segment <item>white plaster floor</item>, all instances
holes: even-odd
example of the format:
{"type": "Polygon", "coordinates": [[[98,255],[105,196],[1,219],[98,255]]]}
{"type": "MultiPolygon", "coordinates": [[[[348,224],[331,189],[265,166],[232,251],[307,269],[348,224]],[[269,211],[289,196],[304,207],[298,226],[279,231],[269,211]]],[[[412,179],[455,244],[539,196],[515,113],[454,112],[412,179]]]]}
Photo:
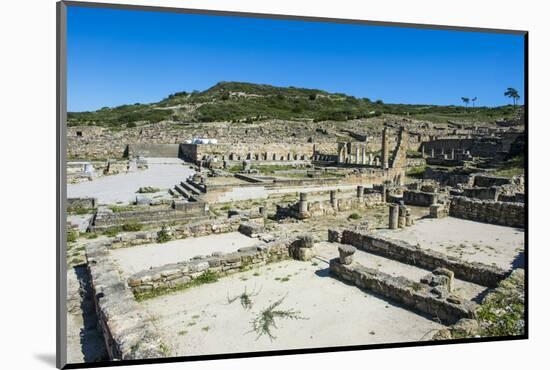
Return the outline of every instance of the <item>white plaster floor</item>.
{"type": "Polygon", "coordinates": [[[418,244],[422,247],[440,252],[471,262],[479,262],[491,265],[493,264],[504,269],[523,267],[524,230],[510,227],[489,224],[449,217],[439,219],[433,219],[427,218],[416,222],[413,226],[404,229],[392,230],[386,229],[377,231],[391,238],[405,241],[414,245],[418,244]]]}
{"type": "Polygon", "coordinates": [[[99,204],[111,204],[120,202],[125,203],[135,200],[136,192],[139,187],[150,186],[162,189],[167,189],[184,180],[195,172],[183,161],[177,158],[148,158],[148,169],[131,173],[127,173],[100,177],[94,180],[75,184],[67,184],[67,197],[81,197],[85,196],[94,197],[98,199],[99,204]]]}
{"type": "Polygon", "coordinates": [[[147,269],[171,263],[186,261],[198,255],[207,255],[217,251],[224,253],[236,252],[239,248],[262,244],[260,240],[248,237],[238,232],[229,232],[231,233],[216,234],[200,237],[175,240],[160,244],[149,244],[111,250],[110,252],[119,267],[124,273],[129,275],[147,269]]]}

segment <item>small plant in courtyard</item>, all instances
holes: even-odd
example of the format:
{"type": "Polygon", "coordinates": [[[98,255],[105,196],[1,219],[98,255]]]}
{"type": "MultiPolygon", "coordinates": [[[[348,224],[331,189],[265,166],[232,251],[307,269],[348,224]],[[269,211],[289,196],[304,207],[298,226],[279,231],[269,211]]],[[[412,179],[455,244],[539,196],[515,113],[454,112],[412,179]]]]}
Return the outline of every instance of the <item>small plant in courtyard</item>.
{"type": "Polygon", "coordinates": [[[258,291],[254,290],[250,293],[247,292],[247,288],[245,286],[245,289],[243,293],[239,295],[232,298],[229,298],[229,294],[227,297],[228,304],[230,304],[234,302],[238,299],[240,299],[241,306],[246,310],[248,310],[252,308],[253,304],[251,298],[252,297],[256,296],[260,293],[261,289],[258,291]]]}
{"type": "Polygon", "coordinates": [[[294,310],[293,309],[283,310],[277,309],[283,302],[286,297],[285,295],[263,310],[252,321],[252,331],[257,334],[256,340],[260,338],[263,335],[267,335],[271,341],[276,338],[272,332],[273,328],[277,328],[276,321],[278,319],[306,320],[308,319],[300,315],[300,311],[294,310]]]}
{"type": "Polygon", "coordinates": [[[355,220],[357,220],[361,218],[361,214],[360,216],[359,214],[355,212],[351,214],[348,217],[348,219],[355,220]]]}

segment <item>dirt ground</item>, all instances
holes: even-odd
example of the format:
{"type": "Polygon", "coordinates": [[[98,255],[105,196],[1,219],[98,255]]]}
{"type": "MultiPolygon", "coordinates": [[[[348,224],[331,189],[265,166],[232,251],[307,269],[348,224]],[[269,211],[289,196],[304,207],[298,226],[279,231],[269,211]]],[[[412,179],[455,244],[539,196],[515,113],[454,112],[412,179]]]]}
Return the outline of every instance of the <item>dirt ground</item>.
{"type": "Polygon", "coordinates": [[[395,305],[385,300],[328,276],[328,264],[320,260],[305,262],[290,260],[264,266],[256,269],[222,278],[217,282],[144,301],[140,304],[155,317],[155,323],[175,356],[304,348],[427,340],[433,331],[443,327],[436,322],[395,305]],[[264,310],[279,299],[284,299],[276,309],[281,311],[294,310],[300,319],[276,318],[272,333],[275,338],[259,334],[253,330],[252,322],[264,310]],[[252,302],[252,309],[245,309],[238,298],[230,304],[229,299],[237,297],[246,290],[252,302]]]}

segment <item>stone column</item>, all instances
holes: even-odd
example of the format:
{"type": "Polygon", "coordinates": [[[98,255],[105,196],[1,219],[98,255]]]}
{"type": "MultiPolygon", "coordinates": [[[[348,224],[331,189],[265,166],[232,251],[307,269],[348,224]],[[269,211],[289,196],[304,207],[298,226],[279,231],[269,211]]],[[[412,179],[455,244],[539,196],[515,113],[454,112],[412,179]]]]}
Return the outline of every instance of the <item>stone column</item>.
{"type": "Polygon", "coordinates": [[[368,164],[372,166],[374,161],[372,153],[369,153],[368,158],[368,164]]]}
{"type": "Polygon", "coordinates": [[[455,150],[453,149],[451,149],[450,159],[453,160],[455,159],[455,150]]]}
{"type": "Polygon", "coordinates": [[[406,211],[406,215],[405,226],[411,226],[413,225],[413,221],[412,216],[410,211],[411,210],[407,208],[406,211]]]}
{"type": "Polygon", "coordinates": [[[381,186],[381,190],[382,202],[385,203],[387,202],[387,189],[385,184],[382,184],[381,186]]]}
{"type": "Polygon", "coordinates": [[[434,158],[435,156],[435,150],[433,147],[431,150],[431,157],[434,158]]]}
{"type": "Polygon", "coordinates": [[[406,210],[405,206],[399,206],[398,217],[398,228],[404,228],[406,225],[406,210]]]}
{"type": "Polygon", "coordinates": [[[382,137],[382,159],[381,157],[382,163],[382,168],[385,169],[389,168],[389,148],[387,134],[387,128],[386,126],[383,130],[382,137]]]}
{"type": "Polygon", "coordinates": [[[268,213],[267,212],[267,207],[263,206],[262,206],[260,207],[259,208],[259,212],[262,216],[264,220],[264,222],[267,218],[268,213]]]}
{"type": "Polygon", "coordinates": [[[356,247],[349,245],[340,245],[338,246],[339,256],[339,260],[340,264],[347,265],[351,264],[353,261],[353,255],[356,251],[356,247]]]}
{"type": "Polygon", "coordinates": [[[366,164],[366,156],[365,149],[364,146],[361,150],[361,164],[364,165],[366,164]]]}
{"type": "Polygon", "coordinates": [[[355,151],[355,164],[359,164],[360,163],[359,158],[359,148],[360,147],[356,146],[355,151]]]}
{"type": "Polygon", "coordinates": [[[337,209],[337,203],[336,194],[336,190],[331,190],[330,193],[330,200],[331,206],[335,209],[337,209]]]}
{"type": "Polygon", "coordinates": [[[301,194],[300,192],[299,208],[299,212],[300,214],[304,214],[307,213],[308,209],[308,200],[307,202],[308,194],[303,192],[301,194]]]}
{"type": "Polygon", "coordinates": [[[364,186],[360,185],[358,186],[357,187],[357,197],[359,201],[362,201],[364,193],[364,186]]]}
{"type": "Polygon", "coordinates": [[[389,229],[397,229],[398,227],[399,207],[397,204],[390,204],[389,207],[389,229]]]}

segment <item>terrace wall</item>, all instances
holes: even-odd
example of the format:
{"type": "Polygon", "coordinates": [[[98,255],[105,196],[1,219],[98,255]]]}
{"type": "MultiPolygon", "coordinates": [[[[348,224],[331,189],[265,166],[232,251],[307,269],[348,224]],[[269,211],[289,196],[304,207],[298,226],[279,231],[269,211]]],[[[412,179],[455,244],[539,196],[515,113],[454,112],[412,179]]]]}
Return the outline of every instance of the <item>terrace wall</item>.
{"type": "Polygon", "coordinates": [[[524,203],[518,203],[484,200],[480,200],[458,196],[451,198],[450,210],[449,212],[450,216],[476,221],[506,226],[525,228],[525,207],[524,203]]]}

